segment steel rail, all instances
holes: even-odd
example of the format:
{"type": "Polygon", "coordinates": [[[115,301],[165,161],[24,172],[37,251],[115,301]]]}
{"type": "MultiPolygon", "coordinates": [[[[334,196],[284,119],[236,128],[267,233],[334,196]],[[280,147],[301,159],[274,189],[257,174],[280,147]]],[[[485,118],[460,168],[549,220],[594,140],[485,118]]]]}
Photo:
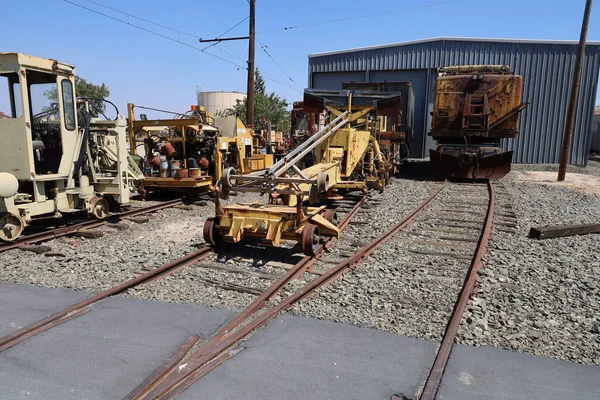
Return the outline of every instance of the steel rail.
{"type": "Polygon", "coordinates": [[[26,244],[38,243],[71,234],[83,229],[89,229],[104,225],[108,222],[119,221],[126,218],[140,215],[152,212],[182,204],[182,198],[173,200],[137,209],[125,211],[121,213],[110,215],[104,220],[91,220],[68,226],[61,227],[46,231],[40,232],[25,236],[13,242],[0,242],[0,252],[10,250],[26,244]]]}
{"type": "Polygon", "coordinates": [[[469,269],[468,274],[456,304],[442,341],[420,397],[419,400],[434,400],[440,387],[442,378],[460,325],[461,320],[475,285],[478,272],[482,267],[482,259],[486,252],[491,233],[495,209],[495,198],[494,189],[492,184],[488,179],[487,186],[488,184],[489,197],[487,214],[485,220],[485,224],[480,236],[476,251],[469,269]]]}
{"type": "MultiPolygon", "coordinates": [[[[267,301],[275,297],[284,287],[304,273],[313,265],[317,258],[312,256],[305,256],[260,295],[256,298],[240,313],[235,318],[231,320],[218,331],[202,347],[215,346],[227,336],[232,331],[239,326],[252,315],[264,307],[267,301]]],[[[159,375],[156,371],[153,375],[158,375],[158,377],[152,380],[148,378],[125,397],[126,400],[137,399],[143,399],[166,378],[168,374],[162,373],[159,375]]],[[[363,205],[367,199],[367,196],[362,196],[354,205],[338,225],[339,230],[344,230],[363,205]]],[[[194,372],[194,376],[198,379],[221,363],[214,362],[201,368],[205,373],[194,372]]],[[[318,255],[323,248],[330,248],[336,240],[333,238],[328,238],[325,243],[321,246],[317,252],[318,255]]],[[[176,364],[171,367],[171,372],[176,368],[176,364]]]]}
{"type": "Polygon", "coordinates": [[[116,286],[89,297],[66,308],[46,318],[17,331],[0,339],[0,351],[3,351],[15,345],[28,338],[36,335],[62,323],[72,318],[74,314],[81,315],[86,312],[85,308],[109,297],[123,292],[135,286],[153,281],[166,276],[207,257],[212,253],[210,246],[204,245],[197,250],[183,257],[163,265],[116,286]]]}
{"type": "MultiPolygon", "coordinates": [[[[210,370],[207,365],[236,343],[258,328],[264,325],[272,318],[290,307],[297,302],[313,294],[315,290],[324,287],[332,282],[366,258],[382,244],[389,240],[413,221],[442,190],[446,186],[447,180],[433,192],[426,200],[395,226],[361,249],[348,259],[344,260],[282,301],[272,308],[257,316],[245,325],[241,326],[242,319],[242,315],[248,317],[255,314],[249,311],[258,306],[255,301],[235,319],[236,324],[241,321],[235,328],[240,328],[232,333],[233,321],[208,340],[202,347],[188,357],[184,364],[179,365],[161,382],[155,383],[151,389],[140,394],[135,400],[148,399],[171,399],[179,394],[210,370]],[[201,374],[197,371],[206,371],[201,374]]],[[[296,274],[291,269],[286,275],[296,274]]]]}

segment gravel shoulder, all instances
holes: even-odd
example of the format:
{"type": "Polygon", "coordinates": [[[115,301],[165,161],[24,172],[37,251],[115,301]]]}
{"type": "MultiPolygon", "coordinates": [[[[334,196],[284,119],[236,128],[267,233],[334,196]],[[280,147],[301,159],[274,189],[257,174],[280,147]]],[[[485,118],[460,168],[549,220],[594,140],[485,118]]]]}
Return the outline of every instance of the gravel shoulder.
{"type": "MultiPolygon", "coordinates": [[[[459,343],[478,346],[484,345],[498,347],[586,364],[600,365],[600,254],[598,250],[600,235],[596,234],[543,240],[527,239],[529,229],[534,226],[597,223],[600,218],[600,196],[560,187],[519,181],[515,172],[504,178],[498,190],[498,204],[512,207],[517,217],[516,233],[501,232],[496,224],[490,245],[484,260],[484,267],[480,272],[476,294],[469,303],[468,310],[462,321],[458,339],[459,343]]],[[[600,170],[587,169],[586,173],[600,175],[600,170]]]]}
{"type": "MultiPolygon", "coordinates": [[[[126,220],[117,224],[107,224],[95,229],[103,232],[105,236],[95,239],[88,239],[75,237],[53,239],[43,244],[52,248],[52,253],[59,253],[59,256],[48,256],[18,249],[11,250],[0,253],[0,281],[25,284],[32,284],[44,287],[57,287],[91,291],[100,291],[116,285],[195,250],[203,243],[202,230],[205,219],[214,215],[214,203],[209,201],[204,203],[200,202],[181,208],[169,208],[145,215],[149,221],[145,223],[138,223],[126,220]]],[[[258,201],[259,197],[251,195],[232,196],[230,201],[258,201]]],[[[138,207],[145,204],[141,202],[136,202],[138,207]]]]}

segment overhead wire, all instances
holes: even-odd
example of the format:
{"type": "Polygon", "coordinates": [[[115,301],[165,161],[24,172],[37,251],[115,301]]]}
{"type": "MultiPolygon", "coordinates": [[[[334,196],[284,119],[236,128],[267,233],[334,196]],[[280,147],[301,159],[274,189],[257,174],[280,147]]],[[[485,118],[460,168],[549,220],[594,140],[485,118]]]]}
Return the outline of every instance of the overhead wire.
{"type": "Polygon", "coordinates": [[[267,50],[267,46],[263,45],[261,45],[262,50],[267,54],[267,55],[279,68],[288,78],[290,81],[297,85],[298,85],[294,80],[283,68],[271,55],[267,50]]]}
{"type": "MultiPolygon", "coordinates": [[[[304,16],[299,13],[291,4],[288,0],[284,0],[285,2],[289,7],[291,9],[296,13],[305,24],[308,24],[308,22],[304,17],[304,16]]],[[[314,33],[318,33],[309,25],[305,25],[308,26],[314,33]]],[[[299,8],[303,11],[308,14],[301,6],[301,5],[298,4],[299,8]]],[[[309,17],[310,19],[310,14],[309,17]]]]}
{"type": "MultiPolygon", "coordinates": [[[[216,37],[216,39],[220,39],[221,38],[226,34],[238,26],[242,23],[249,19],[249,16],[247,16],[239,22],[229,29],[220,35],[216,37]]],[[[201,50],[205,51],[204,50],[217,45],[222,42],[221,41],[217,41],[201,50]]]]}
{"type": "Polygon", "coordinates": [[[185,32],[163,25],[159,23],[155,22],[136,16],[124,11],[120,10],[92,0],[86,0],[88,2],[122,14],[127,16],[133,18],[155,25],[174,32],[196,38],[199,36],[185,32]]]}
{"type": "Polygon", "coordinates": [[[377,16],[390,14],[413,10],[433,7],[441,5],[450,4],[465,1],[463,0],[450,0],[439,2],[426,4],[418,6],[408,7],[400,9],[385,11],[348,17],[316,22],[278,28],[264,30],[256,32],[257,34],[271,32],[280,31],[284,31],[307,27],[311,27],[315,26],[342,22],[351,20],[362,19],[377,16]]]}
{"type": "MultiPolygon", "coordinates": [[[[180,40],[160,33],[133,23],[115,17],[69,0],[62,0],[65,2],[91,12],[113,20],[130,26],[143,31],[179,44],[203,53],[234,66],[239,70],[240,69],[247,70],[249,67],[240,65],[232,61],[218,55],[207,51],[198,47],[193,46],[180,40]]],[[[91,0],[85,0],[87,1],[104,7],[131,17],[172,31],[199,39],[199,36],[181,31],[175,29],[128,13],[111,7],[109,7],[91,0]]],[[[298,88],[293,87],[273,76],[267,73],[261,72],[265,77],[274,82],[294,90],[298,90],[298,88]]],[[[247,60],[243,60],[220,47],[217,48],[232,57],[246,64],[247,60]]],[[[244,22],[248,17],[238,23],[233,27],[230,30],[244,22]]],[[[221,36],[227,33],[228,31],[221,35],[221,36]]]]}

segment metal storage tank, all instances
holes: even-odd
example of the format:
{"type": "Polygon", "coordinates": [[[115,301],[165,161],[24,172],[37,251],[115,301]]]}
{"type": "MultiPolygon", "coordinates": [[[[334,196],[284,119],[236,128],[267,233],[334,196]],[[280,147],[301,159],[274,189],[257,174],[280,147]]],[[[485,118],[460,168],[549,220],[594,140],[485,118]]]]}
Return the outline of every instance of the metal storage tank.
{"type": "Polygon", "coordinates": [[[246,97],[246,94],[238,92],[212,91],[205,92],[199,91],[197,95],[198,104],[203,107],[214,116],[218,112],[236,106],[238,99],[241,103],[246,97]]]}
{"type": "MultiPolygon", "coordinates": [[[[522,75],[524,80],[523,101],[531,104],[520,115],[520,136],[516,139],[504,140],[502,144],[505,149],[515,151],[513,161],[520,163],[558,163],[577,48],[577,41],[559,41],[441,37],[415,41],[314,54],[308,55],[308,86],[312,89],[340,89],[342,82],[368,82],[411,81],[415,97],[415,136],[410,156],[417,158],[425,157],[429,149],[435,147],[435,142],[427,135],[430,127],[430,112],[433,107],[433,91],[437,68],[452,65],[507,64],[517,74],[522,75]]],[[[571,148],[570,163],[584,166],[588,160],[591,142],[592,120],[600,70],[600,42],[587,42],[571,148]]]]}

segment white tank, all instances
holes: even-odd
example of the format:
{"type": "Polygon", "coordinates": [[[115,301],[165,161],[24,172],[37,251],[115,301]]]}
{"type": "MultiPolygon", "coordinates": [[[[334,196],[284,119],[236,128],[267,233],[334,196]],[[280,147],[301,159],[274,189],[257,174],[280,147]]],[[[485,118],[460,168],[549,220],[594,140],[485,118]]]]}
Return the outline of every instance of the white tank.
{"type": "Polygon", "coordinates": [[[238,99],[241,103],[246,98],[246,94],[237,92],[211,91],[213,92],[198,92],[197,94],[198,104],[203,107],[214,116],[220,111],[234,107],[237,103],[238,99]]]}
{"type": "Polygon", "coordinates": [[[18,191],[19,184],[17,178],[13,175],[9,173],[4,172],[0,172],[0,198],[9,198],[15,195],[18,191]]]}

